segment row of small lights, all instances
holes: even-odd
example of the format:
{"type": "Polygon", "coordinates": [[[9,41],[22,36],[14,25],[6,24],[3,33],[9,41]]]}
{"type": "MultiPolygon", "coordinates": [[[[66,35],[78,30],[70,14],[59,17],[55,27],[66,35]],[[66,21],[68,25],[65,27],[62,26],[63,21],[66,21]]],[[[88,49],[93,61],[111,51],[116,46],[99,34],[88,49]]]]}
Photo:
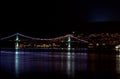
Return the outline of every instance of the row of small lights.
{"type": "Polygon", "coordinates": [[[69,34],[64,36],[59,36],[61,37],[47,39],[39,38],[35,38],[25,35],[18,33],[11,35],[0,39],[0,40],[4,40],[14,36],[19,35],[30,39],[37,40],[54,40],[59,39],[70,36],[71,37],[75,39],[80,40],[87,43],[87,41],[79,39],[79,38],[72,36],[74,35],[69,34]]]}

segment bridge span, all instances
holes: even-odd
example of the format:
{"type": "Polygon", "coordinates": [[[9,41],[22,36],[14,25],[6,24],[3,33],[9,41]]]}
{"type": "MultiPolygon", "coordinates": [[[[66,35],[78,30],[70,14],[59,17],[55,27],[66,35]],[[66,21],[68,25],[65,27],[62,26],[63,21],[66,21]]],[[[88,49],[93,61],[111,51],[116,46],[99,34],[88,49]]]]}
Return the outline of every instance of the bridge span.
{"type": "Polygon", "coordinates": [[[4,37],[0,39],[2,42],[3,47],[4,45],[8,45],[8,46],[10,45],[14,47],[23,48],[32,48],[30,47],[37,48],[78,48],[82,46],[86,46],[84,45],[88,44],[88,41],[80,39],[79,38],[72,35],[73,34],[69,34],[62,36],[61,36],[54,38],[37,38],[25,35],[19,33],[15,33],[15,34],[5,37],[4,37]]]}

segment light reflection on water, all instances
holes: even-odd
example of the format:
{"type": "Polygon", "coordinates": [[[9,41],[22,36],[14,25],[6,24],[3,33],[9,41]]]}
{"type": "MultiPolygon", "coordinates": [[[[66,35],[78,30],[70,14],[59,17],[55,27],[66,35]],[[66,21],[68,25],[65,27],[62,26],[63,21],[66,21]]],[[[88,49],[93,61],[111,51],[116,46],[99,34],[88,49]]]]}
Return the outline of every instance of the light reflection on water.
{"type": "MultiPolygon", "coordinates": [[[[72,51],[69,49],[68,48],[68,52],[52,52],[54,53],[50,52],[25,52],[23,51],[21,52],[17,49],[16,48],[15,55],[12,55],[16,57],[15,58],[14,60],[15,62],[15,70],[16,76],[17,76],[22,73],[32,71],[36,69],[38,72],[39,71],[48,72],[46,71],[52,70],[52,65],[54,68],[53,70],[59,71],[68,74],[68,76],[73,76],[75,71],[75,70],[79,70],[76,68],[82,69],[83,69],[83,68],[79,68],[79,67],[83,67],[84,66],[84,69],[86,70],[85,68],[87,68],[86,66],[87,62],[78,62],[80,61],[77,59],[81,59],[82,61],[86,60],[85,61],[87,60],[87,54],[86,52],[80,53],[76,53],[76,55],[73,48],[72,51]],[[75,68],[75,63],[76,64],[79,64],[77,65],[76,66],[75,68]],[[84,56],[85,54],[86,56],[84,56]],[[35,68],[39,68],[37,69],[35,68]],[[82,66],[79,66],[80,65],[82,66]]],[[[2,58],[7,59],[7,57],[12,57],[11,53],[15,53],[13,52],[4,53],[5,51],[0,52],[3,54],[2,58]],[[5,53],[5,57],[4,55],[5,53]],[[8,53],[8,56],[7,55],[8,53]]],[[[8,65],[6,64],[13,62],[13,59],[9,60],[4,60],[4,62],[3,62],[4,64],[1,64],[2,67],[4,67],[4,65],[8,65]],[[9,63],[5,63],[7,61],[9,63]]],[[[9,69],[9,66],[8,67],[9,69]]]]}
{"type": "Polygon", "coordinates": [[[18,49],[16,49],[15,54],[15,71],[16,77],[18,77],[19,71],[19,54],[17,53],[19,53],[18,49]]]}
{"type": "Polygon", "coordinates": [[[77,74],[80,73],[86,73],[85,76],[88,72],[93,73],[114,73],[120,74],[120,57],[119,53],[117,54],[101,54],[89,52],[87,50],[78,52],[75,52],[75,49],[71,49],[70,51],[69,48],[67,52],[36,52],[24,51],[20,51],[16,50],[16,52],[6,52],[2,50],[1,53],[1,63],[0,67],[6,71],[10,71],[10,73],[15,73],[16,75],[16,77],[18,77],[23,74],[35,72],[44,73],[49,74],[47,73],[55,72],[59,74],[60,73],[68,75],[68,77],[72,77],[73,78],[82,74],[77,74]],[[14,65],[13,63],[14,61],[14,65]]]}
{"type": "Polygon", "coordinates": [[[119,50],[117,55],[116,53],[116,70],[117,74],[120,74],[120,52],[119,50]]]}

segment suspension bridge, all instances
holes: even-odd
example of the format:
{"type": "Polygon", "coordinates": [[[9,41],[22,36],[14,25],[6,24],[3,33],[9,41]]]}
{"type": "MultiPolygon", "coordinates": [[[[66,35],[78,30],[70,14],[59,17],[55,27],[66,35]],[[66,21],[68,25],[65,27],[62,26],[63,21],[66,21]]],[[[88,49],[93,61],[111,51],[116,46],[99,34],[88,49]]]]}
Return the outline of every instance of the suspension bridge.
{"type": "Polygon", "coordinates": [[[25,35],[19,33],[15,33],[15,34],[1,38],[0,40],[2,44],[3,47],[7,47],[11,46],[9,47],[26,48],[79,48],[84,46],[89,43],[88,42],[88,41],[80,39],[76,37],[71,34],[66,34],[68,35],[61,36],[54,38],[47,38],[49,39],[45,38],[37,38],[25,35]]]}

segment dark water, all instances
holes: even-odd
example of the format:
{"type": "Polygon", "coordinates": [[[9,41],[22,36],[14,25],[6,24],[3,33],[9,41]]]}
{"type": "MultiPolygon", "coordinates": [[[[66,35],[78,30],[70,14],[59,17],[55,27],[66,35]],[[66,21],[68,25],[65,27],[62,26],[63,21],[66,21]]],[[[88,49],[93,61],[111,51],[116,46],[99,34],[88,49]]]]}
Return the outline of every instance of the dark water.
{"type": "Polygon", "coordinates": [[[62,52],[40,52],[35,50],[31,51],[27,50],[28,51],[16,51],[16,52],[8,50],[1,50],[0,57],[0,79],[120,79],[120,57],[119,52],[111,51],[94,51],[82,50],[78,52],[78,51],[76,52],[75,50],[62,52]]]}

